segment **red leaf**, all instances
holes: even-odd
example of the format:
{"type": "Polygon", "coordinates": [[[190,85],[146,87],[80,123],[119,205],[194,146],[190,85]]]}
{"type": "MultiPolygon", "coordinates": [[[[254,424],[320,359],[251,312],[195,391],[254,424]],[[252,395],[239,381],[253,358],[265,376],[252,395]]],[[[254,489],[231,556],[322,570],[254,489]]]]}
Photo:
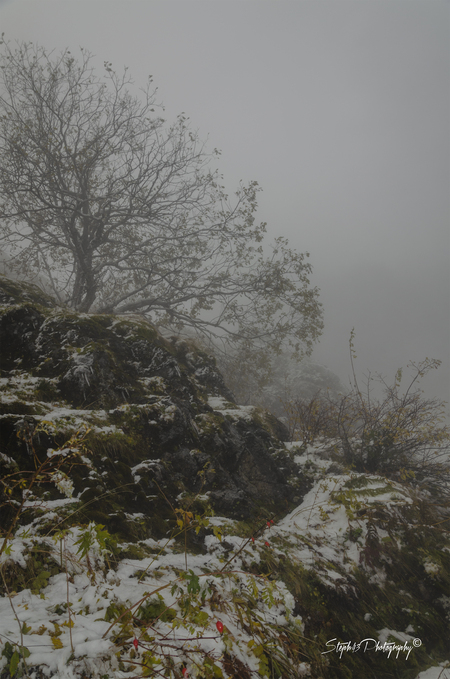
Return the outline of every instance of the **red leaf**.
{"type": "Polygon", "coordinates": [[[134,638],[133,643],[134,646],[137,651],[138,647],[139,643],[137,638],[134,638]]]}
{"type": "Polygon", "coordinates": [[[265,546],[269,547],[270,545],[268,541],[265,541],[265,546]]]}
{"type": "Polygon", "coordinates": [[[185,666],[182,670],[182,673],[184,677],[188,677],[189,675],[188,676],[188,671],[186,667],[185,666]]]}

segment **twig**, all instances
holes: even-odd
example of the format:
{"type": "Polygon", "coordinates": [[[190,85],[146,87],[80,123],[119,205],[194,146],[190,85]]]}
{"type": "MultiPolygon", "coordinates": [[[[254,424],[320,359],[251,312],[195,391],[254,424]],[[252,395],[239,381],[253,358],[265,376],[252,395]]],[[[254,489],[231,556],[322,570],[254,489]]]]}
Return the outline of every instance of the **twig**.
{"type": "Polygon", "coordinates": [[[21,642],[21,654],[23,662],[25,668],[26,676],[29,677],[28,670],[23,652],[24,646],[22,627],[22,625],[19,619],[15,609],[12,601],[12,597],[6,582],[3,571],[3,567],[0,567],[0,571],[7,595],[14,615],[19,627],[21,642]]]}
{"type": "Polygon", "coordinates": [[[67,558],[66,541],[66,537],[64,534],[64,549],[65,559],[66,581],[67,607],[69,619],[69,633],[71,649],[72,653],[74,653],[74,650],[72,634],[71,605],[69,599],[69,581],[67,565],[67,558]]]}

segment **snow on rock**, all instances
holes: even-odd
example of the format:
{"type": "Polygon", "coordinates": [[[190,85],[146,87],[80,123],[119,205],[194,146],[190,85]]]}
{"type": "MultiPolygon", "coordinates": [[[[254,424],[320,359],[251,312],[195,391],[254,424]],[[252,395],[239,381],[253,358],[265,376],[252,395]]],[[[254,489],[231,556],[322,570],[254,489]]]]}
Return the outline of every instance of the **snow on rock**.
{"type": "Polygon", "coordinates": [[[0,570],[0,672],[4,677],[29,675],[30,679],[96,679],[153,676],[181,677],[184,668],[190,677],[239,679],[356,676],[407,676],[422,668],[416,679],[448,679],[444,651],[450,637],[450,540],[447,509],[406,482],[345,469],[335,454],[335,442],[325,439],[308,444],[287,441],[287,430],[272,414],[255,407],[237,405],[211,357],[186,340],[164,337],[140,317],[79,314],[57,307],[35,288],[0,280],[0,333],[2,368],[0,379],[0,570]],[[363,654],[352,651],[363,637],[382,645],[405,644],[414,647],[394,660],[381,651],[363,654]],[[328,652],[329,644],[343,643],[347,651],[328,652]]]}
{"type": "MultiPolygon", "coordinates": [[[[138,658],[143,658],[148,648],[160,649],[170,642],[171,656],[188,665],[194,673],[196,667],[191,664],[195,657],[188,652],[195,649],[199,661],[209,656],[220,667],[224,652],[232,648],[234,656],[251,671],[258,673],[260,665],[259,655],[251,652],[253,636],[250,629],[242,625],[242,613],[230,606],[218,610],[214,602],[222,598],[231,601],[238,591],[243,601],[248,594],[254,597],[257,613],[256,617],[274,636],[280,627],[285,627],[293,620],[301,633],[303,627],[300,619],[293,618],[294,600],[283,582],[269,582],[242,571],[220,574],[221,559],[188,555],[188,578],[183,576],[185,554],[176,554],[166,547],[165,554],[140,560],[127,560],[120,563],[116,573],[97,568],[90,575],[85,572],[72,576],[63,572],[50,578],[48,584],[37,595],[25,590],[0,600],[0,638],[16,645],[22,645],[19,625],[26,630],[23,643],[30,652],[26,662],[29,667],[39,667],[47,677],[79,677],[80,670],[94,673],[100,660],[104,671],[114,669],[115,654],[119,651],[125,668],[132,668],[131,640],[134,635],[139,641],[138,658]],[[136,625],[139,620],[140,603],[149,601],[161,611],[171,610],[170,620],[165,620],[164,615],[154,621],[152,630],[157,639],[153,642],[146,640],[145,630],[136,625]],[[114,616],[125,607],[137,616],[135,623],[127,626],[125,645],[116,638],[125,630],[118,619],[114,625],[114,616]],[[196,590],[191,605],[200,605],[196,614],[187,617],[182,605],[193,580],[196,590]],[[216,623],[219,615],[225,630],[223,637],[217,632],[216,623]],[[76,663],[83,658],[83,664],[76,663]]],[[[64,559],[73,564],[79,561],[73,534],[65,546],[64,559]]],[[[97,555],[91,550],[90,558],[93,564],[97,555]]],[[[238,548],[243,541],[235,538],[233,542],[238,548]]]]}

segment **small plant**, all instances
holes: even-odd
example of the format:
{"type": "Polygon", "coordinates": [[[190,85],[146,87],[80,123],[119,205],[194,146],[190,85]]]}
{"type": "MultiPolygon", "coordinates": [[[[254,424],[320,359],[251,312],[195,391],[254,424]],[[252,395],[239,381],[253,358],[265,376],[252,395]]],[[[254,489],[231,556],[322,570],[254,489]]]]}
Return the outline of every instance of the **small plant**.
{"type": "Polygon", "coordinates": [[[7,641],[1,655],[6,658],[8,663],[7,668],[10,677],[16,678],[17,677],[28,676],[26,663],[26,659],[31,655],[29,649],[24,646],[15,646],[8,642],[7,641]]]}
{"type": "Polygon", "coordinates": [[[27,502],[32,496],[33,489],[40,487],[44,484],[54,484],[66,497],[71,497],[73,490],[73,484],[68,475],[74,464],[79,463],[79,456],[83,453],[87,453],[84,442],[89,430],[85,429],[76,432],[63,444],[56,448],[49,448],[44,456],[36,452],[35,441],[43,434],[48,436],[53,427],[52,423],[43,421],[33,429],[27,426],[16,434],[25,443],[28,455],[32,458],[34,469],[28,470],[22,470],[12,461],[1,460],[9,471],[0,478],[0,507],[3,517],[0,535],[3,539],[0,545],[0,556],[7,550],[9,541],[19,523],[27,502]]]}
{"type": "Polygon", "coordinates": [[[93,578],[95,574],[88,552],[93,552],[96,556],[102,560],[111,551],[112,541],[111,535],[104,525],[90,522],[86,529],[82,531],[79,537],[75,542],[78,547],[77,553],[84,559],[85,557],[89,573],[93,578]]]}
{"type": "Polygon", "coordinates": [[[281,400],[283,409],[286,414],[288,429],[292,440],[300,440],[304,444],[313,443],[315,439],[321,436],[329,436],[334,434],[333,422],[334,402],[327,397],[325,399],[319,389],[310,399],[281,400]]]}
{"type": "MultiPolygon", "coordinates": [[[[43,484],[54,483],[61,492],[70,497],[73,491],[73,485],[68,475],[62,468],[64,466],[69,472],[81,453],[85,452],[84,441],[87,434],[86,430],[76,432],[62,445],[55,449],[51,448],[47,449],[45,457],[39,456],[34,443],[40,434],[48,435],[54,426],[50,423],[42,422],[33,429],[27,426],[16,435],[24,441],[29,455],[33,459],[34,470],[20,470],[17,464],[3,457],[2,461],[9,472],[0,479],[1,487],[1,501],[0,506],[5,522],[1,530],[3,540],[0,545],[0,555],[10,556],[11,552],[10,540],[16,531],[28,500],[32,495],[32,491],[43,484]]],[[[0,573],[4,588],[20,630],[21,643],[16,650],[7,642],[1,654],[8,659],[9,677],[17,677],[28,676],[25,659],[30,656],[29,650],[24,646],[23,637],[29,630],[25,623],[21,623],[16,610],[5,577],[7,560],[0,564],[0,573]]],[[[47,584],[47,580],[51,573],[45,570],[39,573],[30,587],[38,591],[47,584]]],[[[71,647],[73,652],[72,634],[71,629],[73,625],[70,613],[70,605],[67,600],[69,619],[68,623],[71,647]]],[[[59,647],[60,639],[52,638],[55,648],[59,647]]],[[[67,598],[68,596],[68,579],[67,581],[67,598]]]]}

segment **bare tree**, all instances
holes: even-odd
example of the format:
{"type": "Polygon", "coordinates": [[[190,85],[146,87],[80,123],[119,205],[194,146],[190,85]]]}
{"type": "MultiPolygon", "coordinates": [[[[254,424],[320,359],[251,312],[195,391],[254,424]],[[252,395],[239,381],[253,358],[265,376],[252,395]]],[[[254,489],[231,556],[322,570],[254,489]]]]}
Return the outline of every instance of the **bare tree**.
{"type": "Polygon", "coordinates": [[[120,77],[107,62],[101,78],[93,71],[91,55],[82,49],[79,62],[67,50],[58,56],[32,44],[19,44],[14,49],[3,40],[0,61],[0,210],[2,237],[18,270],[44,272],[60,302],[84,312],[145,312],[156,324],[180,330],[189,326],[198,333],[277,352],[284,343],[296,351],[309,353],[323,326],[317,288],[310,287],[308,255],[295,252],[284,239],[278,237],[270,249],[262,247],[266,224],[255,222],[257,182],[239,186],[232,201],[227,197],[219,174],[208,167],[211,160],[218,152],[208,155],[197,134],[190,130],[182,113],[170,127],[156,112],[156,92],[149,77],[146,89],[135,96],[130,92],[133,84],[126,70],[120,77]]]}

